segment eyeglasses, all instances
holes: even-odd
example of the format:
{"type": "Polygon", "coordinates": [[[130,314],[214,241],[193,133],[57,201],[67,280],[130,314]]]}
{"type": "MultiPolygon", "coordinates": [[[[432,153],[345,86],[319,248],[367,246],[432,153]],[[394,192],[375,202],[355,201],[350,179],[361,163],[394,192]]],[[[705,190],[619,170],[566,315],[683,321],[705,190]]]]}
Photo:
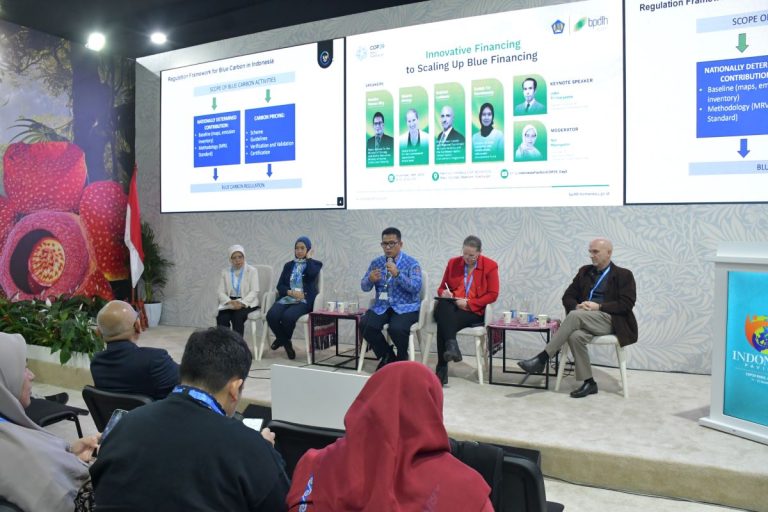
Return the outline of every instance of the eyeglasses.
{"type": "Polygon", "coordinates": [[[479,253],[477,254],[471,254],[463,253],[462,256],[463,258],[471,260],[477,259],[479,255],[479,253]]]}
{"type": "Polygon", "coordinates": [[[399,244],[401,242],[397,241],[382,241],[380,244],[382,248],[391,248],[399,244]]]}
{"type": "Polygon", "coordinates": [[[379,126],[384,124],[385,123],[381,121],[379,122],[374,121],[373,123],[375,126],[379,126]]]}

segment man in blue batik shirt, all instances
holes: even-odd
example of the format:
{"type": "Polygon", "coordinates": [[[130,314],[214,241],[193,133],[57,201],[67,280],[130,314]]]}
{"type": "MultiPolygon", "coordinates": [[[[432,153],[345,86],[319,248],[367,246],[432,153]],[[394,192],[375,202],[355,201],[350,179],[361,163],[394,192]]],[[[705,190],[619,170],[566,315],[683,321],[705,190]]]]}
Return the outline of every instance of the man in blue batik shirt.
{"type": "Polygon", "coordinates": [[[380,361],[377,370],[391,362],[408,359],[408,342],[411,325],[417,322],[419,317],[420,301],[419,296],[422,284],[422,275],[420,266],[417,260],[401,251],[402,247],[401,232],[396,228],[390,227],[383,230],[381,244],[384,254],[374,259],[370,264],[361,281],[361,289],[367,292],[375,287],[376,301],[363,317],[361,323],[361,330],[364,338],[373,349],[380,361]],[[384,324],[389,324],[388,332],[397,350],[396,355],[382,333],[384,324]]]}

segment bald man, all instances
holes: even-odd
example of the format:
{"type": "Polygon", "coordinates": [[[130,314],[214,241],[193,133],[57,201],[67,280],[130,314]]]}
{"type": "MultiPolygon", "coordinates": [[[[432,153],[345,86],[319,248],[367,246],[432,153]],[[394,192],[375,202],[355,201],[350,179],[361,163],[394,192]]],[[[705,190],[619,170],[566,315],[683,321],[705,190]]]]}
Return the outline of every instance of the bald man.
{"type": "Polygon", "coordinates": [[[589,243],[589,254],[593,264],[581,267],[562,298],[567,315],[556,333],[541,353],[530,359],[521,361],[517,364],[528,373],[541,373],[550,359],[567,343],[574,357],[576,379],[585,382],[569,395],[575,399],[598,393],[597,385],[592,376],[591,367],[587,345],[598,335],[615,334],[622,347],[636,342],[638,338],[638,325],[632,310],[636,299],[636,286],[632,272],[611,262],[613,247],[611,241],[605,238],[597,238],[589,243]]]}
{"type": "Polygon", "coordinates": [[[110,302],[100,310],[97,316],[98,331],[107,344],[106,349],[94,355],[90,367],[95,387],[107,391],[147,395],[155,400],[165,398],[179,382],[179,368],[177,363],[172,360],[167,351],[159,348],[139,347],[137,343],[141,332],[141,327],[138,315],[131,305],[125,302],[116,300],[110,302]]]}

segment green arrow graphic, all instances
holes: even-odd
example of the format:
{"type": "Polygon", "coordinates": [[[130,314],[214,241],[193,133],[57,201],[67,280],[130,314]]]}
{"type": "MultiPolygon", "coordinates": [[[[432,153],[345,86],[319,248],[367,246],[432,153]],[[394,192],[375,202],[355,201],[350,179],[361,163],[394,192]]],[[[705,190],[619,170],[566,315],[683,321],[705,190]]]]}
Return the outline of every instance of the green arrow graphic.
{"type": "Polygon", "coordinates": [[[742,53],[747,49],[749,45],[746,44],[747,33],[740,33],[738,36],[738,44],[736,48],[742,53]]]}
{"type": "Polygon", "coordinates": [[[212,109],[215,110],[216,110],[217,106],[216,99],[216,97],[213,97],[212,104],[212,109]]]}
{"type": "Polygon", "coordinates": [[[271,99],[270,90],[271,89],[267,89],[266,92],[266,98],[265,98],[267,103],[269,103],[271,99]]]}

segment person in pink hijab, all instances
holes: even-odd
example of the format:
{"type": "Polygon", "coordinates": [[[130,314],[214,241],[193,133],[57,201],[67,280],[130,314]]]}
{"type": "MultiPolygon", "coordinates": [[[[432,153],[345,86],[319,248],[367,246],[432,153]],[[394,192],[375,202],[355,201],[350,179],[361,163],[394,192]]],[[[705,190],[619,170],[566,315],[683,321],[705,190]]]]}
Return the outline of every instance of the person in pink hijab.
{"type": "Polygon", "coordinates": [[[386,366],[371,376],[345,416],[346,436],[323,449],[308,451],[299,462],[294,473],[287,501],[289,511],[305,512],[344,511],[420,512],[431,511],[494,512],[489,497],[490,488],[478,473],[451,455],[448,437],[443,424],[443,393],[439,380],[426,366],[415,362],[397,362],[386,366]]]}

